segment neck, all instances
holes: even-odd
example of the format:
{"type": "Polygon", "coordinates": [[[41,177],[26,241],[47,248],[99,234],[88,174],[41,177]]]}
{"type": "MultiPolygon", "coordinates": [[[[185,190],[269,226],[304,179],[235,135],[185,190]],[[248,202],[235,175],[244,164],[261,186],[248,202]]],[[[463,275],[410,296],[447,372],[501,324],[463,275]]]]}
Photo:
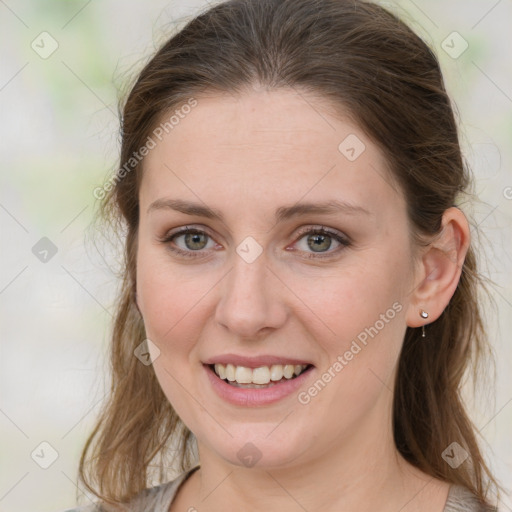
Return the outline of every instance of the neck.
{"type": "Polygon", "coordinates": [[[389,427],[377,432],[374,425],[383,425],[381,411],[374,411],[363,424],[349,434],[333,441],[333,445],[326,452],[295,460],[285,466],[266,468],[247,468],[229,463],[200,443],[198,444],[201,466],[192,476],[188,494],[196,508],[202,512],[225,510],[229,503],[229,509],[250,510],[256,512],[278,511],[283,512],[302,510],[321,512],[336,510],[366,512],[395,512],[399,510],[403,512],[442,512],[450,486],[422,472],[405,461],[396,450],[391,427],[391,418],[385,423],[389,427]]]}

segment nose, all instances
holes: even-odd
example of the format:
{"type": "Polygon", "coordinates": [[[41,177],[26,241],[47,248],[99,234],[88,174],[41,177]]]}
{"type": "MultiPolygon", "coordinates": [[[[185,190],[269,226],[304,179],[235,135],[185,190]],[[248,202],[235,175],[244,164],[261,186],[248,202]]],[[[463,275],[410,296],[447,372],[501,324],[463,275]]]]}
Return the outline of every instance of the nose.
{"type": "Polygon", "coordinates": [[[224,279],[220,290],[221,296],[216,309],[216,322],[232,333],[235,338],[255,338],[279,328],[286,322],[287,314],[287,309],[282,293],[284,286],[267,265],[267,261],[263,252],[255,261],[249,263],[235,253],[233,267],[224,279]]]}

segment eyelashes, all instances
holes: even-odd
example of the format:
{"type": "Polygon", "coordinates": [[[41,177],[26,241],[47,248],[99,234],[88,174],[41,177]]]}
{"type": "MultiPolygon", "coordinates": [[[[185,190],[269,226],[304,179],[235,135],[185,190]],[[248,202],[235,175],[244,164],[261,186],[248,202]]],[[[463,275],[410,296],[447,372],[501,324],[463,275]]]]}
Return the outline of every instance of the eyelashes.
{"type": "MultiPolygon", "coordinates": [[[[342,250],[351,245],[351,242],[349,238],[337,232],[323,226],[302,228],[296,235],[294,246],[305,239],[306,243],[301,250],[291,249],[292,252],[297,252],[301,253],[301,257],[308,259],[321,259],[332,258],[338,255],[342,250]],[[327,251],[318,252],[313,250],[310,252],[306,249],[315,247],[320,249],[327,242],[327,251]],[[330,250],[335,244],[338,244],[335,250],[330,250]]],[[[213,242],[213,246],[217,245],[206,231],[193,227],[185,226],[185,227],[170,233],[159,239],[160,242],[166,245],[168,250],[177,255],[187,258],[202,258],[207,257],[212,247],[208,247],[208,242],[213,242]],[[183,238],[185,249],[176,245],[176,240],[183,238]],[[198,244],[202,247],[194,249],[186,248],[187,244],[190,245],[198,244]],[[205,246],[201,245],[206,240],[205,246]]]]}
{"type": "Polygon", "coordinates": [[[188,242],[196,240],[200,237],[211,239],[210,235],[204,231],[196,228],[190,228],[186,227],[163,238],[161,242],[167,245],[169,250],[181,256],[190,258],[205,257],[204,250],[187,250],[175,246],[175,238],[184,237],[188,242]]]}
{"type": "MultiPolygon", "coordinates": [[[[298,232],[296,236],[298,237],[294,245],[306,239],[306,246],[310,248],[313,246],[319,246],[327,239],[334,240],[338,245],[337,249],[331,251],[309,252],[305,249],[301,250],[306,258],[313,258],[317,259],[322,258],[331,258],[338,255],[345,248],[351,245],[350,239],[336,232],[322,226],[314,228],[308,227],[298,232]],[[311,246],[309,242],[310,237],[316,237],[311,246]]],[[[329,241],[327,249],[331,249],[332,243],[329,241]]]]}

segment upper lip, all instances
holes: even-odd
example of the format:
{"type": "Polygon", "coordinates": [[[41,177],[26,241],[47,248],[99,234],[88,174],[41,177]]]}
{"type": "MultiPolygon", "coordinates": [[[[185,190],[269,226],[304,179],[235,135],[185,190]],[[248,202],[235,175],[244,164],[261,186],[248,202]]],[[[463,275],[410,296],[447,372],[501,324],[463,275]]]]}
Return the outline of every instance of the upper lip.
{"type": "Polygon", "coordinates": [[[203,361],[203,363],[207,365],[220,364],[231,364],[235,366],[241,366],[249,368],[257,368],[263,366],[269,366],[281,364],[304,365],[308,365],[313,364],[308,361],[301,359],[292,358],[288,356],[264,355],[250,357],[241,355],[231,354],[221,354],[223,355],[213,356],[203,361]]]}

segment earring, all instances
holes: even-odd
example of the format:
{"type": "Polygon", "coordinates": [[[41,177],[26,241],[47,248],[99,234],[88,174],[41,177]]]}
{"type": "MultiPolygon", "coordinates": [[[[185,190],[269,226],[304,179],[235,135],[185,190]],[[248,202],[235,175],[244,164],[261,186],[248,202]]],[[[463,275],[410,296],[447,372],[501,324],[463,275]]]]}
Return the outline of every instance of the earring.
{"type": "MultiPolygon", "coordinates": [[[[428,313],[421,309],[420,316],[425,319],[429,317],[428,313]]],[[[425,330],[425,325],[422,325],[422,335],[421,335],[423,338],[426,337],[425,330]]]]}

